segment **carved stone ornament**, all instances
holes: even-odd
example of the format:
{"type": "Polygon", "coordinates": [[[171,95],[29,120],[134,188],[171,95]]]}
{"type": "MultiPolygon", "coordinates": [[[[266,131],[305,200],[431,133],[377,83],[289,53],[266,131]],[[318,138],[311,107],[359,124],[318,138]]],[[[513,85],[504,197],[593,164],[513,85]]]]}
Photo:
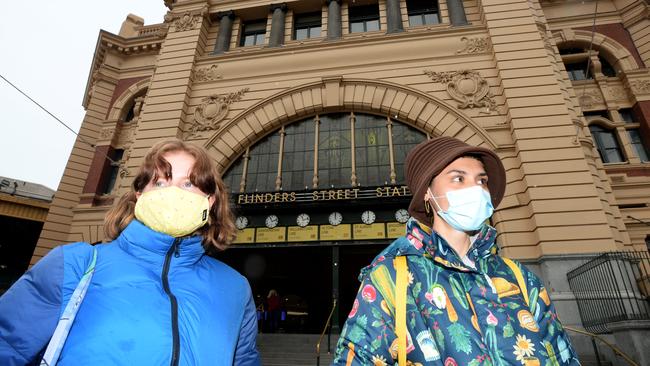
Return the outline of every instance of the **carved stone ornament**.
{"type": "Polygon", "coordinates": [[[119,174],[121,178],[128,176],[129,172],[128,168],[127,167],[127,163],[130,157],[131,151],[131,149],[128,149],[124,154],[120,162],[119,167],[119,174]]]}
{"type": "Polygon", "coordinates": [[[217,73],[217,69],[218,65],[216,64],[206,68],[195,69],[193,73],[192,80],[196,82],[211,81],[221,79],[223,76],[217,73]]]}
{"type": "Polygon", "coordinates": [[[603,98],[600,92],[596,90],[585,90],[579,97],[579,102],[582,107],[587,108],[593,108],[594,104],[603,103],[603,98]]]}
{"type": "Polygon", "coordinates": [[[624,100],[628,97],[625,91],[622,87],[613,87],[609,88],[608,93],[613,99],[618,100],[624,100]]]}
{"type": "Polygon", "coordinates": [[[635,93],[650,93],[650,80],[636,80],[631,82],[631,85],[635,93]]]}
{"type": "Polygon", "coordinates": [[[473,108],[486,108],[488,113],[496,108],[496,104],[489,92],[489,87],[487,81],[480,76],[478,72],[471,70],[463,70],[451,72],[435,72],[428,70],[424,70],[424,73],[430,77],[434,82],[441,83],[446,83],[447,91],[451,98],[459,102],[458,108],[462,109],[473,108]]]}
{"type": "Polygon", "coordinates": [[[198,17],[194,15],[189,12],[185,12],[181,17],[176,18],[170,13],[165,14],[165,21],[170,23],[173,19],[173,24],[175,28],[175,31],[184,31],[193,29],[197,21],[198,17]]]}
{"type": "Polygon", "coordinates": [[[115,128],[111,127],[109,128],[103,128],[100,133],[100,139],[104,140],[112,138],[115,132],[115,128]]]}
{"type": "Polygon", "coordinates": [[[465,47],[462,49],[456,51],[456,54],[470,54],[486,52],[490,49],[490,44],[488,38],[484,38],[480,37],[474,38],[462,37],[461,41],[465,42],[465,47]]]}
{"type": "Polygon", "coordinates": [[[250,89],[248,87],[236,92],[223,95],[214,94],[204,98],[199,106],[197,106],[194,112],[194,122],[189,131],[189,133],[186,138],[192,137],[198,135],[198,132],[216,130],[219,128],[220,123],[228,114],[230,105],[234,102],[240,100],[245,93],[250,89]]]}

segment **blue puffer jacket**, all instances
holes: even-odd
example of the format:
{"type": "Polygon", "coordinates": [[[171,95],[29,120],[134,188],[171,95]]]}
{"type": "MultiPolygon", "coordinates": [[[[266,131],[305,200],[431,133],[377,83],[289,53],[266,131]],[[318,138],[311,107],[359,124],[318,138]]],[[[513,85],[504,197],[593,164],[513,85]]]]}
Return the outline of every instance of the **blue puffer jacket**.
{"type": "MultiPolygon", "coordinates": [[[[256,347],[257,326],[253,299],[247,280],[233,269],[204,253],[200,236],[178,239],[154,231],[134,219],[114,242],[96,246],[98,253],[95,273],[60,356],[59,365],[260,365],[259,356],[256,347]]],[[[34,361],[47,343],[67,302],[92,258],[92,247],[84,242],[55,248],[16,282],[0,299],[0,365],[23,365],[34,361]]]]}

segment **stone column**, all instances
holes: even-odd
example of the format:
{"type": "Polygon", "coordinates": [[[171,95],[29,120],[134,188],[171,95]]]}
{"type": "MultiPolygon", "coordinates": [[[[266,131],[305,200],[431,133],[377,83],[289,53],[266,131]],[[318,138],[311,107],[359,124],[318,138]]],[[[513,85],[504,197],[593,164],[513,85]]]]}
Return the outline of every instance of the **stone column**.
{"type": "Polygon", "coordinates": [[[387,33],[395,33],[403,31],[403,26],[401,17],[400,4],[400,0],[386,0],[387,24],[387,33]]]}
{"type": "Polygon", "coordinates": [[[452,26],[459,26],[468,25],[468,24],[464,7],[462,0],[446,0],[447,4],[450,21],[452,26]]]}
{"type": "Polygon", "coordinates": [[[216,15],[220,22],[219,27],[219,31],[215,45],[214,49],[213,54],[221,54],[229,50],[231,39],[232,33],[232,29],[233,21],[235,18],[234,12],[232,11],[221,12],[216,15]]]}
{"type": "MultiPolygon", "coordinates": [[[[161,140],[181,137],[185,128],[189,128],[193,122],[191,102],[192,88],[191,80],[187,78],[170,78],[170,73],[184,72],[188,77],[192,73],[197,57],[205,47],[204,36],[208,31],[210,23],[203,3],[190,2],[175,3],[174,11],[167,16],[171,25],[166,38],[162,44],[156,65],[135,132],[136,137],[131,146],[131,153],[127,165],[129,171],[135,171],[143,161],[146,153],[153,144],[161,140]],[[180,44],[184,45],[182,49],[174,46],[180,44]]],[[[129,189],[125,184],[131,180],[125,178],[120,185],[120,189],[129,189]]]]}
{"type": "Polygon", "coordinates": [[[276,47],[280,46],[284,43],[284,39],[285,17],[287,9],[287,5],[283,3],[284,4],[275,4],[271,5],[272,19],[271,29],[269,43],[269,47],[276,47]]]}
{"type": "Polygon", "coordinates": [[[340,4],[340,0],[327,0],[328,7],[327,34],[327,39],[337,39],[341,38],[342,32],[341,9],[340,4]]]}

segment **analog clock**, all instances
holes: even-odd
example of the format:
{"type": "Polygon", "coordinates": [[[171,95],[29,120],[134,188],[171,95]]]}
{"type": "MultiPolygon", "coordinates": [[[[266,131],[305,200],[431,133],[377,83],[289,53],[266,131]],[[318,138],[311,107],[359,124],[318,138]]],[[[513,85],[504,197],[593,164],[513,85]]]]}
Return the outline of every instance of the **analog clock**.
{"type": "Polygon", "coordinates": [[[400,209],[395,212],[395,216],[396,220],[400,223],[406,223],[410,217],[410,216],[407,210],[405,209],[400,209]]]}
{"type": "Polygon", "coordinates": [[[369,210],[363,212],[361,218],[362,218],[362,222],[366,224],[371,224],[375,222],[376,216],[374,212],[369,210]]]}
{"type": "Polygon", "coordinates": [[[267,228],[273,228],[277,226],[279,222],[279,220],[277,216],[275,215],[270,215],[266,218],[265,222],[265,226],[266,224],[267,228]]]}
{"type": "Polygon", "coordinates": [[[305,213],[302,213],[297,217],[296,222],[300,227],[304,227],[308,225],[310,221],[310,217],[309,215],[305,213]]]}
{"type": "Polygon", "coordinates": [[[330,224],[330,225],[335,226],[339,225],[342,221],[342,214],[338,212],[333,212],[329,215],[328,220],[330,224]]]}
{"type": "Polygon", "coordinates": [[[249,222],[246,216],[240,216],[236,218],[235,224],[237,228],[237,229],[241,230],[247,227],[249,222]]]}

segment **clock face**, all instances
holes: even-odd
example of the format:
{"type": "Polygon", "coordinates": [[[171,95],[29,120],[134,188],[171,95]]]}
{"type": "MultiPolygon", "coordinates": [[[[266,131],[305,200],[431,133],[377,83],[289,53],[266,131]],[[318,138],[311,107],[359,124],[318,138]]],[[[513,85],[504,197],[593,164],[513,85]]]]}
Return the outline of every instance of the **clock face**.
{"type": "Polygon", "coordinates": [[[410,216],[407,210],[405,209],[400,209],[395,212],[395,216],[396,220],[400,223],[406,223],[410,217],[410,216]]]}
{"type": "Polygon", "coordinates": [[[237,229],[241,230],[247,227],[249,222],[246,216],[238,216],[235,222],[237,229]]]}
{"type": "Polygon", "coordinates": [[[363,212],[361,218],[362,218],[362,222],[366,224],[371,224],[375,222],[376,216],[374,212],[369,210],[363,212]]]}
{"type": "Polygon", "coordinates": [[[330,224],[330,225],[335,226],[339,225],[342,221],[342,214],[338,212],[333,212],[329,215],[328,220],[330,224]]]}
{"type": "Polygon", "coordinates": [[[310,216],[304,212],[297,217],[296,223],[301,227],[304,227],[308,225],[310,221],[310,216]]]}
{"type": "Polygon", "coordinates": [[[275,215],[270,215],[266,218],[265,223],[268,228],[273,228],[277,226],[279,222],[279,220],[277,216],[275,215]]]}

